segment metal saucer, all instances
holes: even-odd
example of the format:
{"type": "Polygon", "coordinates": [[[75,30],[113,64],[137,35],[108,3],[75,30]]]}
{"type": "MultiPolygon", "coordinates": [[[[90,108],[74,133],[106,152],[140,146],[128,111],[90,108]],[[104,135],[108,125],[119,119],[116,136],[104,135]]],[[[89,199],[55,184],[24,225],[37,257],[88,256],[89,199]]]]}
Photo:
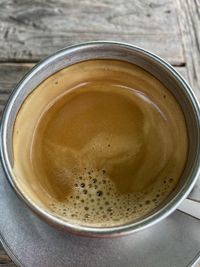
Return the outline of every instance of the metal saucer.
{"type": "Polygon", "coordinates": [[[152,227],[137,233],[124,237],[108,239],[86,238],[64,233],[53,228],[42,221],[31,212],[12,190],[6,179],[0,164],[0,238],[5,249],[14,262],[20,266],[33,267],[60,267],[67,266],[72,267],[76,266],[93,267],[119,267],[124,266],[129,267],[180,267],[193,266],[200,256],[200,221],[197,219],[178,211],[174,213],[166,219],[152,227]]]}

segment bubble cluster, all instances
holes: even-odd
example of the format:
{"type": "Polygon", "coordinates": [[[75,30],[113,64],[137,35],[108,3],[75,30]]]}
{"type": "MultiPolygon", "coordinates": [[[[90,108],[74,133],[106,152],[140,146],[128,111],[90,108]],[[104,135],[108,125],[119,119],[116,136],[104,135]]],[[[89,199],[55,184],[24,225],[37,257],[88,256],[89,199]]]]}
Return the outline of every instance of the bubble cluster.
{"type": "Polygon", "coordinates": [[[159,180],[159,184],[149,187],[145,192],[137,192],[122,194],[120,193],[115,184],[109,177],[105,169],[100,170],[96,170],[84,168],[81,174],[75,176],[73,180],[73,188],[70,195],[62,202],[51,203],[51,210],[67,220],[74,221],[78,223],[96,226],[109,226],[118,225],[126,222],[133,221],[147,214],[157,207],[167,196],[174,186],[174,181],[172,177],[159,180]]]}

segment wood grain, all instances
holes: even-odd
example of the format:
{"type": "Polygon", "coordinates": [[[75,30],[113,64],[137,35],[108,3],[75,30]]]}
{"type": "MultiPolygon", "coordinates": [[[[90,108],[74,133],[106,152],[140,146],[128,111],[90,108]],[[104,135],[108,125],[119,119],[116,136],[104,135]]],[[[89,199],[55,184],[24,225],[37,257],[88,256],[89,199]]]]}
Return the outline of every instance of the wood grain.
{"type": "Polygon", "coordinates": [[[16,266],[9,257],[3,249],[3,248],[0,243],[0,266],[5,267],[14,267],[16,266]]]}
{"type": "Polygon", "coordinates": [[[188,72],[191,85],[195,93],[200,101],[200,0],[177,0],[177,7],[179,15],[179,19],[183,42],[184,48],[184,52],[187,64],[188,72]]]}
{"type": "Polygon", "coordinates": [[[4,108],[6,102],[12,90],[15,86],[25,74],[33,65],[29,64],[14,64],[7,63],[3,64],[0,64],[0,116],[4,108]]]}
{"type": "Polygon", "coordinates": [[[89,0],[63,0],[59,1],[53,0],[39,0],[35,1],[15,0],[0,0],[0,61],[35,62],[55,51],[66,46],[77,43],[94,40],[112,40],[128,42],[144,47],[161,56],[170,62],[177,65],[181,65],[185,63],[182,46],[181,35],[178,25],[177,13],[175,9],[173,0],[154,0],[150,1],[146,0],[141,1],[139,0],[114,0],[91,1],[89,0]]]}

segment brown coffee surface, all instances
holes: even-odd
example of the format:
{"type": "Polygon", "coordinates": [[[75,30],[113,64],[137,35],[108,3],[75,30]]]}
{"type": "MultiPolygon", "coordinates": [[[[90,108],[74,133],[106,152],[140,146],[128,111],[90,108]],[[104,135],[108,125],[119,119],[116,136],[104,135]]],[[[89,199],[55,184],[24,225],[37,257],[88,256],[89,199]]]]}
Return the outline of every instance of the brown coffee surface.
{"type": "Polygon", "coordinates": [[[185,121],[182,111],[172,94],[153,76],[136,65],[114,60],[92,60],[73,65],[58,72],[40,84],[26,100],[19,112],[15,123],[13,141],[14,163],[14,171],[19,185],[30,198],[49,212],[68,221],[93,226],[112,226],[136,220],[150,213],[165,200],[175,187],[178,182],[186,162],[188,142],[185,121]]]}

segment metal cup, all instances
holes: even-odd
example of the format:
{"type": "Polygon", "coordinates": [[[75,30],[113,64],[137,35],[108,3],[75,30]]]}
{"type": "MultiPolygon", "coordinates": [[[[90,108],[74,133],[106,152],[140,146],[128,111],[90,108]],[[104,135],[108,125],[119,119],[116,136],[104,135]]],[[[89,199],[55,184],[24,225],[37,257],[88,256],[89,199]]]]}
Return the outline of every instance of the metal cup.
{"type": "Polygon", "coordinates": [[[102,237],[106,236],[108,237],[130,233],[146,228],[160,221],[173,212],[182,201],[187,197],[194,185],[200,173],[200,109],[197,101],[190,87],[187,83],[176,71],[172,66],[157,56],[141,48],[123,43],[100,41],[102,42],[90,42],[66,48],[57,52],[36,65],[20,82],[12,93],[3,114],[1,126],[1,134],[0,138],[1,146],[1,157],[4,170],[9,181],[13,188],[26,204],[38,215],[47,222],[57,227],[67,231],[84,235],[102,237]],[[136,64],[150,73],[162,82],[175,97],[182,109],[184,114],[188,131],[189,143],[189,149],[187,162],[184,171],[176,188],[160,206],[147,216],[136,221],[117,226],[109,227],[92,227],[74,224],[61,219],[49,213],[37,205],[26,195],[22,191],[17,183],[12,171],[13,161],[12,144],[13,126],[18,112],[22,104],[28,95],[43,81],[51,75],[60,70],[73,64],[90,59],[112,59],[121,60],[136,64]]]}

